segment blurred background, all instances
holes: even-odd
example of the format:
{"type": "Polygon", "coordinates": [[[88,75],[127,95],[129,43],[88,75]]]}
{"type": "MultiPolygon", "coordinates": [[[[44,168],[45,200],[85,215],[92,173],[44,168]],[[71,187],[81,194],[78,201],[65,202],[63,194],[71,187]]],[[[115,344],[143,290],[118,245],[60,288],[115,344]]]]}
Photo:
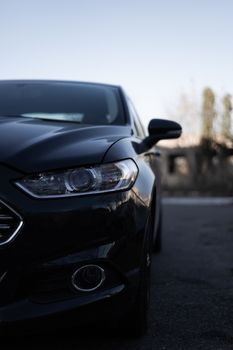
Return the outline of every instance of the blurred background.
{"type": "Polygon", "coordinates": [[[162,152],[165,194],[184,196],[182,195],[233,196],[233,132],[232,111],[233,69],[232,22],[233,4],[232,0],[143,0],[120,0],[116,1],[98,0],[10,0],[0,0],[0,79],[60,79],[111,83],[123,86],[135,104],[146,129],[151,117],[158,117],[176,120],[182,124],[184,132],[180,140],[159,143],[162,152]]]}

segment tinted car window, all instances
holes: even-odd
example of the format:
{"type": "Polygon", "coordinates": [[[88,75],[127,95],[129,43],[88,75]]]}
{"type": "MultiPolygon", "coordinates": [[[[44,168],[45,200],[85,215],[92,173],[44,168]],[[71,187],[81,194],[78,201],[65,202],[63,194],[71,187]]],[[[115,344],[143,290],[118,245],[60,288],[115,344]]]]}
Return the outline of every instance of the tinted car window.
{"type": "Polygon", "coordinates": [[[125,124],[125,121],[120,99],[117,88],[109,86],[96,85],[92,84],[66,83],[6,83],[0,84],[0,115],[9,116],[18,116],[43,119],[69,121],[85,124],[100,125],[106,125],[111,124],[120,125],[125,124]]]}

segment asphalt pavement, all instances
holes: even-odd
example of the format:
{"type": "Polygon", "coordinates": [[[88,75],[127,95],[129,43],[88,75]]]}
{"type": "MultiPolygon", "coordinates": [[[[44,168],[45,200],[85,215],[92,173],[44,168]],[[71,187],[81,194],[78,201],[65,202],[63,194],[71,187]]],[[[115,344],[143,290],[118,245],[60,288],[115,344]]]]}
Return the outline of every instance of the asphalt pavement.
{"type": "Polygon", "coordinates": [[[12,349],[71,350],[77,349],[84,350],[131,350],[156,349],[160,350],[193,349],[214,350],[233,349],[233,205],[228,203],[217,203],[213,205],[204,203],[178,203],[165,201],[164,208],[164,227],[163,250],[161,254],[153,257],[151,305],[150,312],[150,327],[147,335],[137,339],[126,338],[103,329],[79,329],[70,331],[17,337],[8,337],[0,339],[0,350],[12,349]]]}

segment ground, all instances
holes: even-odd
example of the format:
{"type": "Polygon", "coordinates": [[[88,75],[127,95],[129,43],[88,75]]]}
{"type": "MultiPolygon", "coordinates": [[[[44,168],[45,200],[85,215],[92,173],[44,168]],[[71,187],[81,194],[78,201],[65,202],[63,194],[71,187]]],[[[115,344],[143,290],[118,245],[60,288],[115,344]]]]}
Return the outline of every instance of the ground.
{"type": "Polygon", "coordinates": [[[74,350],[72,349],[94,350],[98,349],[105,350],[142,350],[146,349],[171,350],[194,349],[212,350],[233,349],[233,205],[220,203],[212,205],[196,203],[193,205],[179,205],[170,203],[164,205],[164,227],[163,252],[159,255],[153,257],[152,280],[152,296],[150,312],[150,327],[147,335],[141,338],[135,339],[126,338],[108,333],[103,329],[95,330],[87,329],[57,334],[53,333],[18,337],[1,338],[1,350],[20,348],[27,349],[74,350]]]}

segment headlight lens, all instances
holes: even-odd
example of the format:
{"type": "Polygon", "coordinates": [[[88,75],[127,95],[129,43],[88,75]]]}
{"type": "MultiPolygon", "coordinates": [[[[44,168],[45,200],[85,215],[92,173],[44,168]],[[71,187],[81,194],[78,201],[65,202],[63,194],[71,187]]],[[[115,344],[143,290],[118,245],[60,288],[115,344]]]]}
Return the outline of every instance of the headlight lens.
{"type": "Polygon", "coordinates": [[[61,197],[79,195],[116,191],[129,189],[135,181],[139,170],[133,160],[128,159],[118,162],[105,164],[97,166],[76,168],[63,171],[40,173],[26,177],[16,182],[15,184],[34,197],[45,198],[61,197]]]}

